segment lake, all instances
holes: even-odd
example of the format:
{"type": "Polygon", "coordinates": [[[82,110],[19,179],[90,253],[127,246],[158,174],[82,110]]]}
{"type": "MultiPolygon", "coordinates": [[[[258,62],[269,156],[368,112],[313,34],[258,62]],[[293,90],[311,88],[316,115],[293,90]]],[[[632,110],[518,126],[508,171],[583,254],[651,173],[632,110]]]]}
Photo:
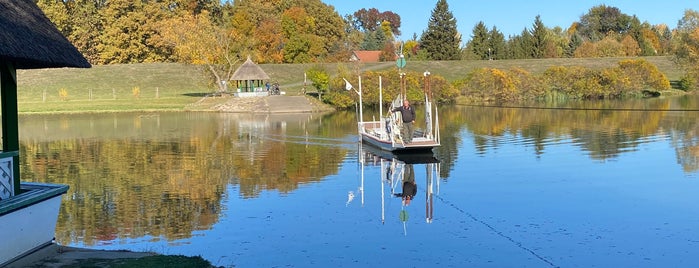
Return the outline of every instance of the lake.
{"type": "MultiPolygon", "coordinates": [[[[100,249],[121,249],[203,257],[220,267],[662,267],[697,267],[699,261],[699,100],[695,96],[631,101],[610,101],[514,107],[444,106],[439,111],[442,146],[434,151],[435,161],[399,161],[376,157],[358,142],[355,112],[338,112],[330,114],[273,115],[167,112],[20,116],[21,172],[23,181],[66,184],[71,187],[62,200],[55,240],[62,245],[100,249]],[[417,190],[414,200],[405,207],[400,197],[403,179],[411,169],[417,190]]],[[[364,110],[366,120],[379,115],[375,112],[364,110]]]]}

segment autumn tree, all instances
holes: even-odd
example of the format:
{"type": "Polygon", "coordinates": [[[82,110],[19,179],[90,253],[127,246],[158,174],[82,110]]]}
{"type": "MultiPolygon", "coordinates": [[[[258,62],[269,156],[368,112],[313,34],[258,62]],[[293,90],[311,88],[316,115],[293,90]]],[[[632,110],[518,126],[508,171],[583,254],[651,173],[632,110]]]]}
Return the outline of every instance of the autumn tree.
{"type": "Polygon", "coordinates": [[[101,7],[98,2],[87,0],[72,1],[69,9],[72,23],[70,34],[66,36],[80,52],[92,63],[96,63],[100,58],[100,51],[98,48],[98,43],[100,35],[104,27],[102,24],[103,19],[100,15],[99,11],[101,7]]]}
{"type": "Polygon", "coordinates": [[[213,24],[209,18],[208,13],[205,11],[198,15],[187,14],[162,21],[158,26],[162,43],[173,50],[175,56],[178,61],[206,66],[212,76],[219,91],[224,91],[226,86],[224,82],[229,80],[235,65],[240,60],[230,52],[234,51],[234,41],[240,38],[234,32],[213,24]]]}
{"type": "Polygon", "coordinates": [[[623,13],[617,7],[607,6],[603,4],[592,8],[585,14],[581,16],[579,23],[578,30],[585,39],[595,42],[603,39],[611,32],[619,34],[624,34],[630,31],[633,17],[623,13]]]}
{"type": "Polygon", "coordinates": [[[421,49],[425,50],[428,58],[434,60],[458,60],[460,57],[460,36],[457,30],[457,22],[449,8],[448,4],[446,0],[438,0],[435,7],[432,11],[427,30],[422,35],[420,42],[421,49]]]}
{"type": "Polygon", "coordinates": [[[231,12],[231,20],[227,24],[239,35],[244,37],[237,41],[241,43],[239,54],[252,54],[266,60],[282,60],[276,63],[305,63],[339,59],[349,57],[348,47],[344,44],[347,40],[346,23],[331,6],[326,5],[319,0],[290,0],[286,1],[276,0],[237,0],[231,12]],[[262,27],[266,31],[260,31],[262,27]]]}
{"type": "Polygon", "coordinates": [[[70,33],[71,24],[70,26],[70,16],[67,4],[63,1],[47,0],[37,0],[37,5],[46,15],[56,27],[64,36],[68,36],[70,33]]]}
{"type": "Polygon", "coordinates": [[[39,0],[37,4],[47,16],[66,37],[86,58],[91,63],[97,63],[99,59],[99,50],[96,48],[100,40],[99,36],[102,31],[102,20],[98,12],[103,5],[98,2],[87,0],[64,1],[46,0],[39,0]]]}
{"type": "Polygon", "coordinates": [[[412,40],[405,41],[403,44],[403,50],[402,52],[404,56],[408,59],[412,58],[416,56],[417,56],[419,48],[419,44],[416,39],[410,39],[412,40]]]}
{"type": "Polygon", "coordinates": [[[100,53],[99,63],[109,64],[120,63],[131,63],[150,62],[162,60],[162,58],[152,52],[150,38],[158,34],[153,27],[155,23],[166,18],[164,11],[166,9],[154,8],[147,9],[146,6],[150,3],[139,0],[134,1],[128,0],[110,0],[100,11],[100,17],[104,19],[104,28],[100,36],[100,42],[98,46],[100,53]]]}
{"type": "Polygon", "coordinates": [[[630,35],[625,35],[620,43],[622,47],[623,51],[623,56],[628,56],[630,57],[637,56],[641,53],[641,49],[639,46],[637,41],[630,35]]]}
{"type": "Polygon", "coordinates": [[[686,73],[681,82],[683,89],[696,89],[699,84],[699,12],[694,10],[689,9],[684,11],[684,16],[679,20],[677,28],[677,37],[673,45],[675,53],[674,60],[685,69],[686,73]]]}
{"type": "Polygon", "coordinates": [[[375,8],[365,9],[364,8],[357,11],[353,14],[352,26],[356,29],[360,31],[369,32],[373,32],[381,28],[383,21],[389,22],[391,32],[395,35],[400,35],[401,33],[400,29],[401,23],[401,19],[399,15],[395,13],[390,11],[386,11],[382,12],[375,8]]]}

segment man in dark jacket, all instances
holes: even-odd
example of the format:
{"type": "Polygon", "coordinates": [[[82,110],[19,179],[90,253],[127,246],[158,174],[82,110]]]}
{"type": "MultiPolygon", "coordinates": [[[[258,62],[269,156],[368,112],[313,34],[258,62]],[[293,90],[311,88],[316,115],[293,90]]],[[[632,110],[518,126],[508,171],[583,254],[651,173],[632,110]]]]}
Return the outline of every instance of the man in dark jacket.
{"type": "Polygon", "coordinates": [[[402,193],[394,194],[398,197],[402,197],[402,202],[404,206],[408,206],[414,198],[417,193],[417,186],[415,181],[413,165],[411,164],[406,164],[404,169],[403,178],[402,193]]]}
{"type": "Polygon", "coordinates": [[[403,106],[393,109],[392,112],[396,112],[400,111],[403,123],[403,126],[401,130],[401,135],[403,139],[404,143],[408,143],[412,142],[413,135],[414,131],[414,127],[413,124],[415,120],[416,115],[414,109],[410,105],[409,101],[407,99],[403,101],[403,106]]]}

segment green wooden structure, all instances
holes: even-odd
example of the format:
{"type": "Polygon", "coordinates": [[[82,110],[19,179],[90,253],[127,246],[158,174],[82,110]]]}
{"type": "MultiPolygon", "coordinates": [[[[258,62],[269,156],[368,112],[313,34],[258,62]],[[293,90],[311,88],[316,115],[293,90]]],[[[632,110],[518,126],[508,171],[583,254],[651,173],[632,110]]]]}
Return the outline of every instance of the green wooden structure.
{"type": "Polygon", "coordinates": [[[0,155],[0,268],[52,243],[55,232],[56,222],[63,194],[68,191],[69,185],[63,185],[21,182],[19,165],[21,156],[20,151],[17,96],[18,90],[17,69],[61,68],[66,67],[89,68],[90,65],[77,49],[63,36],[37,6],[34,0],[0,0],[0,121],[2,125],[2,145],[0,155]]]}
{"type": "Polygon", "coordinates": [[[0,162],[0,176],[6,180],[0,179],[0,200],[20,193],[19,154],[19,144],[17,94],[18,87],[16,70],[21,69],[55,68],[66,67],[90,68],[90,65],[82,55],[54,26],[33,1],[29,0],[0,0],[0,54],[0,112],[2,127],[2,151],[0,155],[0,159],[11,159],[12,161],[0,162]],[[6,181],[10,181],[11,185],[7,185],[6,181]]]}

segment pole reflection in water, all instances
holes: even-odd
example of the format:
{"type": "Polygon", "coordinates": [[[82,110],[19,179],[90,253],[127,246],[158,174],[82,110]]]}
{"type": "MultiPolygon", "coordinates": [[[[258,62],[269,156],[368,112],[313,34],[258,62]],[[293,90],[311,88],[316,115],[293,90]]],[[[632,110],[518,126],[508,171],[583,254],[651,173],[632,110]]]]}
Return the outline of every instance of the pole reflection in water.
{"type": "MultiPolygon", "coordinates": [[[[360,184],[358,192],[360,195],[362,207],[364,206],[364,189],[365,167],[370,166],[380,166],[380,176],[379,180],[381,192],[381,223],[385,225],[386,219],[386,196],[401,198],[401,207],[398,216],[403,225],[403,233],[407,236],[407,223],[409,219],[409,214],[407,209],[419,193],[424,193],[425,197],[425,219],[426,223],[432,223],[434,216],[434,195],[439,193],[439,180],[438,178],[435,192],[435,177],[439,174],[440,163],[431,151],[407,154],[394,154],[359,142],[359,151],[358,161],[361,166],[360,175],[360,184]],[[424,165],[425,171],[425,185],[423,190],[416,182],[414,169],[424,165]]],[[[349,190],[348,205],[354,197],[354,192],[349,190]]]]}

